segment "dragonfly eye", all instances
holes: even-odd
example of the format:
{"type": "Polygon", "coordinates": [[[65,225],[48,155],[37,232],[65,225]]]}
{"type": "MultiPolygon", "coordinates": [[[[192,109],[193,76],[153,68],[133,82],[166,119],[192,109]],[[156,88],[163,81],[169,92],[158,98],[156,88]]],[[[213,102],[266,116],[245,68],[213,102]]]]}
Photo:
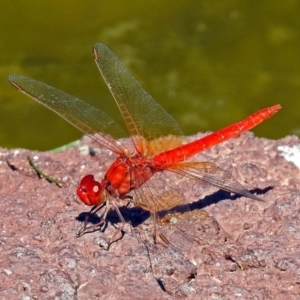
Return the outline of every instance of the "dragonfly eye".
{"type": "Polygon", "coordinates": [[[79,186],[77,189],[77,194],[81,201],[90,206],[99,205],[104,201],[104,190],[100,182],[94,180],[94,176],[92,175],[86,175],[81,181],[79,186]]]}

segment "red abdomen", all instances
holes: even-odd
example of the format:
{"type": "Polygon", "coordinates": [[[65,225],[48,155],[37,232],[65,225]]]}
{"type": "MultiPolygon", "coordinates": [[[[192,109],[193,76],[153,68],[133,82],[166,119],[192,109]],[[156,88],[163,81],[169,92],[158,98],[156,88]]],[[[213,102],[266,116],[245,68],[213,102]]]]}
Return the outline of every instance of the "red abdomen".
{"type": "Polygon", "coordinates": [[[245,119],[239,122],[235,123],[201,138],[195,141],[185,145],[176,148],[171,150],[166,151],[153,157],[153,162],[159,167],[163,169],[171,166],[177,163],[185,160],[196,154],[217,144],[221,142],[237,136],[243,132],[251,129],[277,112],[281,107],[280,105],[274,105],[274,106],[266,108],[256,112],[249,116],[245,119]]]}

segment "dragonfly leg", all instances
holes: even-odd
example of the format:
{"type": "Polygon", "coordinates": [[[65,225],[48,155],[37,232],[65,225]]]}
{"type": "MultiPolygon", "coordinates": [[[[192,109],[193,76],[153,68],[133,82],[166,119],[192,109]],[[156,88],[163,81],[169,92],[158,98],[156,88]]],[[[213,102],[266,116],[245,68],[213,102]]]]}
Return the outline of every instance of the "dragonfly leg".
{"type": "MultiPolygon", "coordinates": [[[[111,200],[113,207],[114,205],[115,211],[116,211],[121,222],[122,223],[120,227],[118,227],[114,234],[109,238],[108,244],[106,248],[106,250],[110,250],[109,249],[112,243],[116,242],[121,239],[124,235],[124,229],[126,222],[119,209],[116,203],[112,200],[111,200]],[[119,237],[116,238],[117,234],[118,234],[121,233],[119,237]]],[[[126,206],[127,207],[130,202],[129,200],[126,206]]],[[[106,218],[107,213],[106,211],[105,216],[106,218]]],[[[131,197],[129,196],[129,198],[133,198],[131,197]]]]}
{"type": "MultiPolygon", "coordinates": [[[[92,224],[94,225],[87,226],[89,219],[90,218],[92,214],[94,214],[98,211],[105,205],[106,205],[106,202],[98,206],[96,205],[92,207],[92,208],[86,216],[85,219],[84,224],[81,229],[77,232],[76,237],[80,237],[88,231],[97,227],[101,227],[106,221],[106,219],[102,217],[100,222],[96,223],[98,224],[92,224]]],[[[107,213],[106,214],[107,216],[107,213]]]]}
{"type": "MultiPolygon", "coordinates": [[[[102,246],[107,250],[109,250],[110,245],[115,242],[122,238],[124,234],[123,230],[126,223],[124,218],[121,213],[117,205],[113,200],[110,200],[98,206],[93,206],[89,213],[86,215],[83,227],[80,229],[76,235],[76,237],[80,237],[84,234],[98,227],[101,227],[106,223],[107,215],[111,208],[111,201],[115,209],[122,224],[121,225],[109,240],[106,247],[102,246]],[[95,224],[88,226],[87,225],[92,214],[94,214],[101,209],[105,204],[106,206],[105,210],[101,217],[101,221],[96,224],[95,224]],[[119,232],[121,232],[121,236],[117,238],[116,237],[119,232]]],[[[128,207],[130,203],[132,203],[133,196],[125,196],[128,200],[125,206],[126,207],[128,207]]]]}
{"type": "Polygon", "coordinates": [[[120,199],[128,202],[124,205],[126,208],[130,205],[130,204],[134,202],[133,200],[133,196],[129,195],[125,195],[119,198],[120,199]]]}
{"type": "Polygon", "coordinates": [[[155,213],[151,213],[151,215],[153,222],[153,228],[152,235],[154,243],[155,245],[157,242],[157,238],[156,240],[157,234],[157,230],[156,226],[157,228],[156,219],[156,215],[155,213]]]}

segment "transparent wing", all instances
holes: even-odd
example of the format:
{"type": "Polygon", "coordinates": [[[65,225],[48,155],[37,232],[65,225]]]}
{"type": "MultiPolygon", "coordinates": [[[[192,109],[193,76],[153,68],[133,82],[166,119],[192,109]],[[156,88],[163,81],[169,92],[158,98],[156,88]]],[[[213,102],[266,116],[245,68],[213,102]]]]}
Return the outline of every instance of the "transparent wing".
{"type": "Polygon", "coordinates": [[[168,171],[155,173],[149,182],[147,182],[137,189],[132,191],[135,206],[140,207],[150,212],[153,220],[152,237],[159,243],[164,245],[166,250],[169,244],[181,250],[185,255],[189,252],[194,240],[194,228],[192,218],[190,218],[190,207],[181,191],[176,187],[177,175],[173,176],[171,185],[168,181],[170,180],[168,171]]]}
{"type": "Polygon", "coordinates": [[[259,201],[263,201],[263,200],[249,192],[245,187],[236,180],[232,176],[231,172],[223,170],[215,165],[214,163],[208,162],[183,162],[172,166],[169,170],[180,174],[192,179],[197,180],[200,184],[204,182],[212,185],[226,191],[236,193],[251,199],[259,201]]]}
{"type": "Polygon", "coordinates": [[[96,63],[117,104],[127,127],[129,134],[133,140],[138,153],[148,153],[145,145],[144,138],[148,141],[163,136],[170,135],[183,136],[182,132],[178,124],[173,117],[164,110],[143,88],[140,84],[119,60],[114,53],[109,50],[105,45],[98,43],[94,47],[94,55],[96,63]]]}
{"type": "Polygon", "coordinates": [[[158,172],[147,182],[139,188],[132,191],[133,199],[134,204],[150,212],[152,217],[152,222],[145,222],[141,225],[143,229],[141,236],[149,256],[151,269],[155,278],[162,283],[166,290],[172,290],[182,283],[187,283],[196,273],[196,267],[188,258],[191,249],[194,242],[195,228],[194,224],[195,220],[186,199],[177,186],[182,177],[167,170],[163,172],[158,172]]]}
{"type": "Polygon", "coordinates": [[[112,137],[117,138],[124,137],[125,134],[121,127],[109,116],[103,112],[87,103],[77,98],[55,88],[38,81],[23,76],[11,75],[9,79],[13,86],[28,96],[52,110],[85,134],[89,135],[93,139],[97,141],[102,146],[118,154],[125,153],[126,149],[121,143],[117,143],[112,137]]]}

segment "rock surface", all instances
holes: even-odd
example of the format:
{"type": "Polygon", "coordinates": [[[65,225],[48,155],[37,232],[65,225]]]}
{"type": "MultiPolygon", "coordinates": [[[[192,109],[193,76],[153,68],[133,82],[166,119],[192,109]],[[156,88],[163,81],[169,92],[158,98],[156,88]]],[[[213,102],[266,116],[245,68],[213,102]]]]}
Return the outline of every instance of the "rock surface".
{"type": "MultiPolygon", "coordinates": [[[[249,132],[239,137],[223,143],[198,155],[195,160],[215,162],[222,169],[230,169],[235,178],[252,192],[265,201],[260,202],[230,194],[206,185],[192,192],[188,184],[178,185],[184,192],[192,210],[189,214],[195,230],[194,242],[186,257],[177,249],[170,247],[157,258],[152,257],[152,245],[144,244],[139,236],[143,236],[151,219],[139,208],[129,207],[120,209],[126,221],[130,221],[132,226],[126,223],[124,237],[112,244],[108,252],[99,246],[105,238],[113,234],[120,223],[116,214],[112,212],[108,217],[109,221],[104,232],[96,231],[76,239],[76,233],[82,225],[88,209],[76,198],[76,187],[83,176],[90,173],[100,178],[114,159],[114,155],[108,151],[95,148],[93,155],[83,152],[83,145],[89,144],[95,147],[86,137],[77,146],[57,153],[47,152],[40,153],[21,149],[8,150],[0,148],[0,207],[1,221],[0,244],[1,255],[0,260],[0,299],[177,299],[300,299],[300,216],[299,167],[296,162],[300,154],[300,139],[291,136],[275,141],[255,137],[249,132]],[[38,177],[29,164],[27,156],[31,157],[38,168],[48,175],[62,182],[62,188],[38,177]],[[163,276],[162,283],[156,280],[151,271],[156,267],[163,276]]],[[[92,221],[98,222],[95,215],[92,221]]]]}

